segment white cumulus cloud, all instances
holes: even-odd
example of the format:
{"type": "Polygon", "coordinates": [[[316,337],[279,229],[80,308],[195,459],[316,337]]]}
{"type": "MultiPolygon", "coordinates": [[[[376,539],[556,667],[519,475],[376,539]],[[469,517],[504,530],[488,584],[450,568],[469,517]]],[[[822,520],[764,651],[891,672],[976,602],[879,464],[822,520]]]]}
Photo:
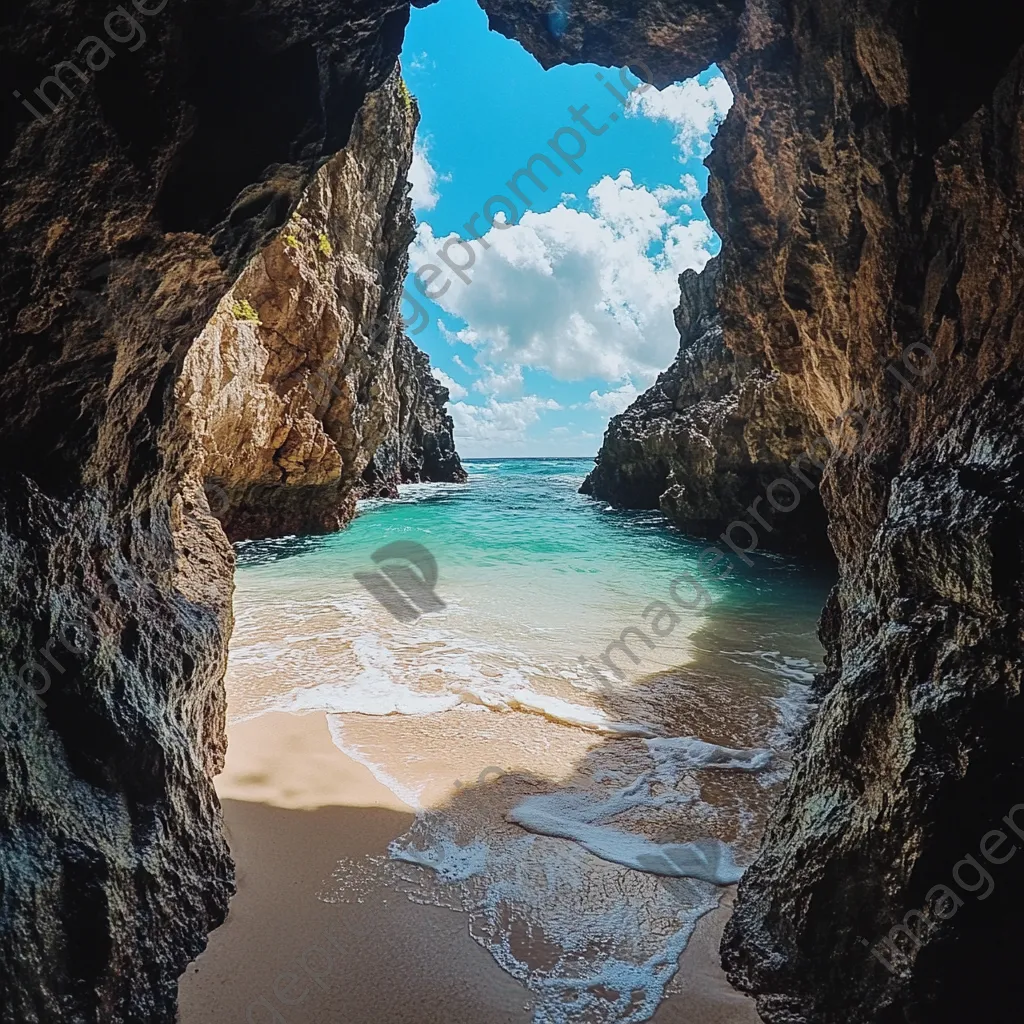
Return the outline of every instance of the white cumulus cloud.
{"type": "Polygon", "coordinates": [[[667,208],[680,199],[680,189],[652,190],[634,184],[628,170],[614,178],[605,176],[587,192],[594,212],[571,209],[563,204],[543,213],[526,212],[518,224],[492,227],[479,241],[458,243],[458,236],[435,237],[430,224],[421,224],[410,252],[412,268],[421,272],[429,296],[467,325],[453,336],[476,349],[481,363],[544,369],[562,381],[594,377],[611,382],[652,377],[674,359],[679,341],[672,314],[679,298],[678,275],[686,268],[701,270],[709,258],[713,234],[705,219],[681,224],[667,208]],[[457,266],[466,266],[467,284],[438,257],[438,250],[448,243],[448,256],[457,266]],[[425,269],[429,264],[441,269],[439,276],[425,269]]]}
{"type": "Polygon", "coordinates": [[[440,198],[436,188],[438,180],[447,180],[440,177],[429,161],[426,145],[418,137],[414,143],[413,157],[408,176],[408,180],[411,185],[410,195],[414,208],[420,210],[432,210],[440,198]]]}
{"type": "Polygon", "coordinates": [[[590,393],[590,406],[607,415],[612,416],[622,412],[635,400],[640,391],[628,380],[618,388],[604,393],[599,392],[595,390],[590,393]]]}
{"type": "Polygon", "coordinates": [[[695,78],[668,86],[662,90],[650,88],[631,94],[628,113],[641,115],[656,120],[666,120],[672,123],[677,131],[675,141],[684,157],[704,156],[708,150],[709,139],[732,105],[733,97],[725,78],[717,75],[702,86],[695,78]]]}
{"type": "Polygon", "coordinates": [[[454,420],[456,441],[459,449],[468,457],[509,454],[521,449],[526,442],[528,428],[538,422],[544,412],[562,409],[559,403],[552,399],[531,395],[508,401],[500,401],[491,395],[483,406],[460,402],[450,403],[449,410],[454,420]]]}
{"type": "Polygon", "coordinates": [[[699,185],[694,175],[687,173],[683,173],[680,178],[682,197],[688,200],[698,200],[703,196],[699,185]]]}
{"type": "Polygon", "coordinates": [[[432,377],[449,390],[450,399],[454,400],[464,398],[468,395],[468,391],[464,387],[454,380],[441,369],[434,367],[431,370],[432,377]]]}
{"type": "Polygon", "coordinates": [[[500,372],[489,366],[482,366],[483,376],[473,384],[474,390],[486,394],[506,395],[521,392],[523,385],[522,367],[517,365],[503,367],[500,372]]]}

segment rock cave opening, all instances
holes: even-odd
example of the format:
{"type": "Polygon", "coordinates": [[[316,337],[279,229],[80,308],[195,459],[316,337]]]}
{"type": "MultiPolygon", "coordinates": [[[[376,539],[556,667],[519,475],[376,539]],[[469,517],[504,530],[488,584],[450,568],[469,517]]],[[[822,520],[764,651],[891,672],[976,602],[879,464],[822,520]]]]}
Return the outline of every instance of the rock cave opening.
{"type": "MultiPolygon", "coordinates": [[[[577,735],[630,736],[638,750],[666,725],[643,724],[642,704],[673,703],[665,691],[717,674],[759,693],[749,714],[776,722],[764,735],[699,719],[679,753],[650,752],[692,767],[703,758],[756,773],[789,748],[818,655],[812,626],[826,594],[818,577],[804,593],[760,554],[772,549],[811,556],[825,534],[818,490],[822,465],[806,419],[785,410],[779,375],[760,357],[735,357],[726,345],[718,301],[720,241],[703,211],[707,156],[733,97],[717,65],[656,88],[643,58],[631,69],[584,63],[544,70],[514,42],[488,35],[484,15],[466,1],[473,31],[452,24],[455,3],[414,14],[399,68],[364,99],[344,149],[324,163],[293,213],[238,277],[186,358],[178,393],[193,433],[193,458],[207,501],[238,553],[227,714],[235,745],[217,786],[237,842],[256,802],[298,814],[300,801],[274,788],[276,770],[245,749],[276,749],[272,736],[251,740],[245,722],[292,713],[327,717],[332,743],[428,821],[461,821],[475,798],[463,778],[501,777],[506,791],[546,785],[544,771],[571,791],[612,776],[613,742],[579,750],[577,735]],[[671,576],[723,545],[741,580],[761,578],[784,612],[714,580],[671,576]],[[542,653],[528,640],[556,618],[573,621],[542,653]],[[480,734],[471,717],[485,708],[503,723],[480,734]],[[779,489],[795,473],[804,482],[795,502],[779,489]],[[713,591],[718,610],[705,621],[696,611],[713,591]],[[584,457],[605,436],[595,470],[584,457]]],[[[597,960],[573,1020],[619,1020],[614,1001],[587,994],[601,971],[637,970],[637,997],[654,1012],[669,979],[646,965],[685,947],[714,890],[737,878],[736,856],[751,858],[767,805],[759,794],[745,792],[739,821],[663,850],[656,813],[637,839],[585,820],[596,811],[582,806],[553,832],[548,814],[521,799],[506,809],[529,835],[577,843],[568,859],[584,889],[654,863],[653,877],[694,878],[709,890],[684,893],[674,930],[652,919],[625,930],[613,957],[597,960]]],[[[545,920],[551,964],[541,968],[494,917],[472,935],[513,978],[530,977],[539,1020],[557,1013],[543,986],[566,969],[579,936],[557,935],[559,900],[535,909],[545,920]]],[[[221,932],[181,983],[183,1021],[199,1023],[242,999],[249,972],[222,973],[231,956],[221,932]]],[[[389,846],[391,860],[458,873],[464,847],[415,824],[389,846]]],[[[491,891],[508,884],[514,857],[490,824],[491,891]]],[[[597,948],[606,906],[585,901],[572,926],[597,948]]],[[[344,905],[354,883],[340,866],[320,897],[329,906],[344,905]]],[[[283,1011],[266,993],[248,1010],[283,1011]]],[[[234,913],[265,920],[240,896],[234,913]]],[[[261,210],[238,203],[239,219],[261,210]]]]}
{"type": "MultiPolygon", "coordinates": [[[[413,107],[395,69],[409,15],[407,3],[277,3],[150,6],[142,48],[116,57],[37,119],[17,105],[110,15],[100,0],[34,0],[0,14],[0,72],[9,100],[2,131],[3,268],[0,272],[0,598],[7,610],[0,646],[5,687],[0,705],[0,1016],[13,1022],[174,1021],[180,975],[224,918],[236,882],[212,779],[224,767],[226,710],[223,682],[232,623],[233,539],[289,533],[326,533],[350,520],[357,489],[381,499],[411,479],[462,473],[438,379],[399,330],[406,253],[418,243],[405,201],[401,146],[414,158],[413,107]],[[352,254],[344,289],[324,286],[352,254]],[[289,324],[297,314],[309,343],[296,348],[289,324]],[[334,340],[360,336],[338,364],[334,340]]],[[[823,694],[737,896],[723,942],[724,967],[766,1024],[947,1021],[1019,1005],[1016,862],[994,869],[995,896],[914,918],[965,853],[993,864],[992,829],[1013,843],[1024,776],[1019,750],[1021,621],[1020,569],[1022,262],[1022,30],[1019,10],[986,2],[962,25],[909,4],[685,0],[667,5],[581,3],[482,0],[491,27],[518,41],[545,67],[585,62],[648,69],[662,90],[720,67],[735,101],[715,141],[706,209],[723,242],[715,274],[684,274],[678,326],[694,353],[643,396],[594,388],[599,407],[630,399],[584,486],[596,501],[658,509],[688,533],[714,539],[743,515],[763,547],[811,548],[827,520],[840,574],[822,616],[823,694]],[[782,490],[751,507],[801,456],[823,510],[805,501],[806,523],[788,515],[782,490]],[[888,971],[864,946],[899,935],[899,971],[888,971]]],[[[493,390],[463,422],[483,438],[511,393],[493,390]]],[[[544,826],[579,808],[538,804],[519,817],[544,826]]],[[[363,645],[365,682],[389,669],[379,650],[363,645]]],[[[519,385],[504,363],[478,379],[492,389],[519,385]]],[[[510,411],[521,419],[559,411],[533,402],[510,411]]],[[[275,989],[251,996],[275,1019],[275,989]]],[[[735,548],[750,551],[751,534],[737,527],[735,548]]]]}

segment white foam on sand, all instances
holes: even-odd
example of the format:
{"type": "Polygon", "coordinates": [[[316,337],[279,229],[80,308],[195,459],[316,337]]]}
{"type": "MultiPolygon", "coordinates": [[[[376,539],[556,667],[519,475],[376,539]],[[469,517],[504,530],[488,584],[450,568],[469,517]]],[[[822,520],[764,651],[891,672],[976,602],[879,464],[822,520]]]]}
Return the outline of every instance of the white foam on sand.
{"type": "MultiPolygon", "coordinates": [[[[797,736],[801,733],[816,704],[810,685],[814,680],[817,666],[806,658],[783,655],[779,650],[758,650],[748,651],[737,650],[721,652],[738,665],[764,673],[781,681],[786,686],[782,694],[767,698],[778,714],[778,721],[765,738],[766,744],[780,755],[791,751],[797,736]]],[[[777,757],[774,770],[761,776],[759,781],[767,787],[775,785],[788,775],[791,766],[784,757],[777,757]]]]}
{"type": "Polygon", "coordinates": [[[781,695],[770,699],[779,714],[779,722],[766,738],[774,749],[787,750],[791,748],[796,738],[802,731],[815,704],[808,684],[801,679],[792,678],[787,684],[785,692],[781,695]]]}
{"type": "Polygon", "coordinates": [[[709,896],[679,917],[681,927],[665,941],[663,948],[641,964],[610,958],[597,964],[592,972],[579,977],[556,976],[539,978],[535,984],[541,1000],[534,1018],[535,1024],[574,1024],[579,1021],[595,1021],[612,1020],[619,1024],[638,1024],[651,1018],[664,997],[665,987],[677,971],[679,959],[686,947],[699,919],[717,905],[717,901],[709,896]]]}
{"type": "Polygon", "coordinates": [[[464,705],[474,705],[498,712],[518,712],[543,716],[551,721],[603,734],[654,737],[657,731],[642,723],[616,721],[599,708],[572,702],[532,689],[523,670],[505,667],[497,678],[484,674],[477,652],[450,649],[450,643],[430,638],[440,648],[421,658],[416,675],[432,688],[420,690],[400,680],[411,675],[376,634],[364,634],[353,639],[350,647],[361,669],[343,681],[328,680],[311,686],[300,686],[273,700],[273,707],[260,709],[296,712],[320,711],[378,716],[396,715],[419,716],[443,713],[464,705]]]}
{"type": "Polygon", "coordinates": [[[327,719],[329,731],[334,745],[350,758],[368,769],[376,780],[388,789],[412,810],[420,812],[422,808],[420,796],[423,787],[415,789],[404,785],[386,771],[375,761],[368,757],[355,745],[347,742],[344,732],[344,723],[342,719],[328,714],[327,719]]]}
{"type": "Polygon", "coordinates": [[[695,737],[667,737],[646,739],[645,744],[654,762],[661,781],[674,785],[681,772],[698,768],[727,769],[755,772],[768,766],[774,756],[769,748],[736,749],[705,742],[695,737]]]}
{"type": "MultiPolygon", "coordinates": [[[[718,888],[688,877],[662,877],[593,858],[578,845],[516,831],[458,844],[442,815],[421,815],[411,831],[390,845],[394,883],[413,900],[468,912],[471,936],[489,952],[500,966],[534,992],[533,1024],[638,1024],[654,1015],[699,917],[718,906],[718,888]],[[402,874],[411,867],[417,874],[402,874]]],[[[340,897],[335,891],[326,895],[329,901],[340,897]]]]}
{"type": "Polygon", "coordinates": [[[626,741],[632,758],[642,752],[651,767],[625,784],[612,782],[623,770],[600,769],[579,787],[513,798],[511,808],[482,828],[478,818],[460,836],[459,811],[425,811],[389,849],[392,884],[413,900],[467,911],[472,935],[509,974],[523,982],[535,996],[533,1024],[639,1024],[654,1015],[699,918],[718,905],[720,887],[736,882],[743,873],[731,845],[711,836],[687,842],[657,841],[672,820],[704,821],[709,811],[694,780],[701,772],[759,773],[772,765],[770,750],[724,747],[689,736],[626,741]]]}
{"type": "Polygon", "coordinates": [[[416,691],[409,687],[373,673],[362,673],[350,681],[342,683],[325,683],[314,687],[294,690],[274,709],[296,713],[315,711],[343,714],[347,713],[374,716],[400,715],[407,716],[421,716],[445,712],[462,703],[457,695],[447,693],[435,694],[416,691]]]}
{"type": "Polygon", "coordinates": [[[742,877],[743,869],[736,864],[730,847],[716,839],[705,839],[681,844],[657,843],[636,834],[609,827],[564,819],[556,812],[522,804],[508,813],[507,819],[537,834],[572,840],[596,856],[625,867],[664,876],[693,878],[722,886],[736,883],[742,877]]]}
{"type": "Polygon", "coordinates": [[[389,844],[389,855],[395,860],[431,869],[441,880],[451,883],[463,882],[484,872],[487,866],[489,850],[487,844],[479,840],[461,846],[451,838],[439,837],[434,843],[422,849],[409,845],[404,845],[398,838],[389,844]]]}
{"type": "Polygon", "coordinates": [[[297,712],[318,710],[333,713],[353,713],[378,716],[395,714],[412,716],[433,714],[449,710],[461,703],[456,695],[445,692],[437,693],[418,691],[397,680],[403,673],[398,661],[388,648],[374,634],[364,634],[353,639],[351,646],[361,670],[345,681],[322,682],[315,686],[295,688],[280,698],[278,710],[297,712]]]}
{"type": "Polygon", "coordinates": [[[816,666],[806,658],[783,655],[779,650],[725,650],[720,653],[738,665],[779,678],[809,685],[815,678],[816,666]]]}
{"type": "MultiPolygon", "coordinates": [[[[610,792],[563,790],[527,798],[506,813],[506,819],[533,833],[573,841],[597,857],[636,870],[664,876],[694,878],[716,885],[732,885],[742,876],[743,868],[736,864],[732,848],[719,840],[708,838],[685,843],[658,843],[636,832],[629,832],[609,824],[611,820],[635,808],[654,810],[683,806],[696,800],[695,794],[670,788],[655,794],[653,784],[667,782],[666,764],[662,763],[652,772],[644,774],[630,785],[610,792]]],[[[729,751],[738,755],[748,752],[729,751]]]]}

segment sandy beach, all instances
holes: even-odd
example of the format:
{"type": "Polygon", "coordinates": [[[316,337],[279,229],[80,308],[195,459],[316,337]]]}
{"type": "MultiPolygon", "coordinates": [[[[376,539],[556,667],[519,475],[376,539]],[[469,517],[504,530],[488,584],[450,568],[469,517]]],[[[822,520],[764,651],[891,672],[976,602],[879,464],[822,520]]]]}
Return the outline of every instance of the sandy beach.
{"type": "MultiPolygon", "coordinates": [[[[531,1019],[532,994],[502,970],[469,935],[464,914],[411,902],[402,895],[373,893],[354,903],[326,903],[319,898],[339,859],[384,855],[389,842],[410,827],[413,813],[368,771],[333,745],[324,713],[297,715],[273,713],[231,726],[226,770],[218,781],[229,844],[237,865],[238,889],[225,924],[210,936],[208,949],[187,969],[179,984],[181,1024],[336,1024],[374,1024],[378,1022],[441,1024],[527,1024],[531,1019]]],[[[758,1024],[752,1002],[730,988],[718,962],[717,945],[729,911],[724,907],[702,919],[680,961],[680,968],[653,1020],[659,1024],[758,1024]]]]}

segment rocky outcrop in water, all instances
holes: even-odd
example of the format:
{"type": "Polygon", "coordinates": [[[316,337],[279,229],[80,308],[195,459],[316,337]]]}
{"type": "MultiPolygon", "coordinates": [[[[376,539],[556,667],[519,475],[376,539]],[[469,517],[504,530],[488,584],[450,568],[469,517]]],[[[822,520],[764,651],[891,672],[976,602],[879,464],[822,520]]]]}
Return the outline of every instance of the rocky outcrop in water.
{"type": "Polygon", "coordinates": [[[448,482],[463,483],[468,479],[455,448],[453,420],[444,409],[449,398],[449,391],[432,376],[428,357],[402,334],[396,343],[394,355],[394,370],[399,406],[397,418],[387,438],[378,445],[364,472],[360,492],[365,496],[395,497],[398,483],[448,482]]]}
{"type": "Polygon", "coordinates": [[[323,158],[345,147],[356,113],[393,70],[407,16],[405,4],[383,2],[125,3],[138,31],[108,3],[29,0],[0,10],[0,69],[6,100],[0,135],[0,546],[0,904],[0,1019],[7,1024],[153,1024],[174,1021],[177,977],[225,914],[234,878],[211,780],[225,753],[223,675],[231,626],[232,553],[191,472],[191,435],[174,395],[189,348],[240,271],[283,227],[323,158]],[[104,63],[100,47],[75,48],[98,32],[115,54],[104,63]],[[46,83],[55,65],[70,58],[77,66],[46,83]],[[40,118],[11,99],[15,88],[32,103],[40,118]],[[35,96],[39,84],[55,110],[35,96]]]}
{"type": "Polygon", "coordinates": [[[764,547],[797,549],[803,552],[826,547],[824,515],[815,485],[821,473],[810,463],[805,464],[811,485],[796,510],[776,509],[766,498],[767,489],[777,479],[791,476],[790,465],[810,447],[814,436],[761,357],[736,356],[725,346],[717,298],[718,266],[717,256],[699,273],[687,269],[680,277],[681,301],[674,314],[681,341],[676,361],[623,413],[612,418],[594,468],[579,490],[624,508],[658,508],[686,533],[707,537],[718,536],[725,524],[742,516],[751,504],[763,521],[764,547]]]}
{"type": "Polygon", "coordinates": [[[841,576],[820,623],[827,669],[819,685],[824,698],[755,861],[743,881],[722,950],[732,980],[755,995],[765,1024],[939,1021],[1002,1016],[1023,994],[1015,965],[1024,892],[1019,858],[996,865],[1023,836],[1021,817],[1003,820],[1024,797],[1024,766],[1019,743],[1024,626],[1019,520],[1024,452],[1021,440],[1024,260],[1024,129],[1021,14],[1016,8],[985,3],[966,19],[948,19],[940,9],[902,3],[749,0],[741,9],[683,3],[641,10],[591,0],[564,10],[555,22],[540,0],[483,0],[495,26],[518,35],[547,64],[564,60],[644,61],[658,83],[716,60],[729,80],[736,100],[715,141],[706,207],[723,241],[718,298],[724,341],[736,360],[762,361],[793,411],[829,442],[820,491],[841,576]],[[892,934],[900,953],[874,945],[892,934]]]}
{"type": "Polygon", "coordinates": [[[397,70],[382,88],[368,96],[357,116],[348,146],[324,165],[280,234],[248,265],[188,353],[178,392],[194,434],[196,466],[212,508],[231,540],[333,531],[350,521],[364,476],[378,474],[389,488],[404,480],[465,480],[444,406],[448,393],[430,378],[429,361],[403,333],[400,306],[414,226],[406,184],[418,114],[397,70]]]}

